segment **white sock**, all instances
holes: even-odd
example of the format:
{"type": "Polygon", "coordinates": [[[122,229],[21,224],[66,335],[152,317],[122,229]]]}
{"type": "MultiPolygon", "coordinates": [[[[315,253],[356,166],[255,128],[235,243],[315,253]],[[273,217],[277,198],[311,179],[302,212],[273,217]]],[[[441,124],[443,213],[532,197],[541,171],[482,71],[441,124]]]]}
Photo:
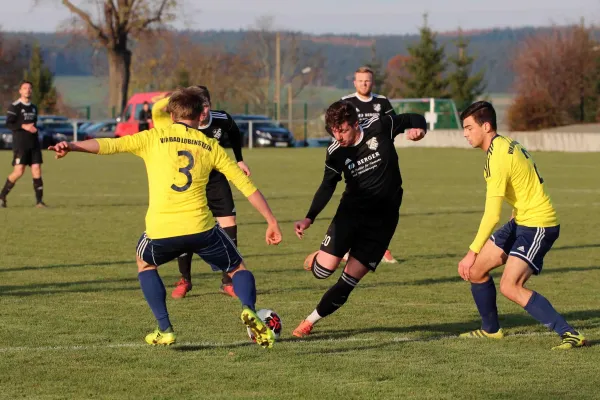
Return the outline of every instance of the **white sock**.
{"type": "Polygon", "coordinates": [[[313,324],[314,324],[322,318],[318,313],[316,309],[305,319],[307,320],[313,324]]]}

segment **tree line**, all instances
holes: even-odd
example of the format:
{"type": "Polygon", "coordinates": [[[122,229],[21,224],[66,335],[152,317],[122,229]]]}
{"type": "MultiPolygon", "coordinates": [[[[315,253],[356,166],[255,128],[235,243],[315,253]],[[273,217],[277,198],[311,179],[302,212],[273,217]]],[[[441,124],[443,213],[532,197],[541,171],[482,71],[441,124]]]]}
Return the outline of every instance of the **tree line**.
{"type": "MultiPolygon", "coordinates": [[[[95,67],[109,76],[109,93],[108,106],[122,110],[131,91],[162,90],[201,82],[214,89],[214,97],[225,101],[249,104],[266,104],[276,99],[281,103],[282,87],[292,99],[307,85],[326,85],[329,55],[314,47],[306,46],[305,34],[291,32],[277,33],[270,18],[261,18],[252,30],[245,32],[243,41],[236,51],[225,50],[221,43],[196,42],[188,32],[171,31],[164,25],[175,18],[179,3],[172,0],[138,0],[132,8],[127,2],[95,1],[103,12],[95,21],[88,12],[68,0],[62,2],[74,15],[69,34],[87,38],[93,49],[95,67]],[[275,50],[276,36],[281,48],[275,50]],[[275,69],[278,73],[279,81],[274,81],[275,69]],[[280,54],[278,62],[274,54],[280,54]]],[[[598,74],[600,63],[592,30],[583,25],[575,27],[555,28],[535,33],[521,42],[511,59],[515,74],[514,88],[516,99],[509,112],[509,124],[512,129],[535,129],[580,121],[595,121],[598,116],[598,74]]],[[[448,42],[440,42],[438,35],[429,27],[425,16],[418,39],[407,45],[406,52],[392,56],[385,65],[373,41],[370,60],[354,60],[348,74],[359,64],[368,64],[375,70],[377,90],[389,97],[416,98],[428,97],[452,98],[460,110],[484,93],[488,71],[476,67],[478,55],[471,51],[469,39],[459,30],[452,44],[454,54],[448,52],[448,42]]],[[[44,62],[39,46],[32,47],[28,55],[29,65],[24,61],[23,48],[0,36],[0,85],[6,86],[25,76],[36,81],[40,105],[49,110],[60,106],[60,98],[51,85],[52,76],[44,62]]]]}

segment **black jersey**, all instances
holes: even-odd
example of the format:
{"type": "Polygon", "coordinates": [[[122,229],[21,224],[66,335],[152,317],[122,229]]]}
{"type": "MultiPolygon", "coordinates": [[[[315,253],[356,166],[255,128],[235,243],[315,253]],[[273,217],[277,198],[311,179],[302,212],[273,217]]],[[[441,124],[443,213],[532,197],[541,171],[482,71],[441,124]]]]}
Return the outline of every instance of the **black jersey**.
{"type": "Polygon", "coordinates": [[[346,187],[339,206],[347,211],[368,214],[385,215],[391,213],[397,213],[402,199],[402,180],[394,140],[397,135],[410,128],[420,128],[426,130],[426,122],[423,116],[418,114],[402,114],[395,116],[388,115],[383,117],[375,116],[360,123],[361,136],[355,145],[348,147],[342,147],[336,140],[328,147],[325,164],[325,171],[323,181],[315,196],[307,217],[314,221],[316,217],[323,209],[334,193],[337,182],[345,179],[346,187]]]}
{"type": "Polygon", "coordinates": [[[363,100],[357,96],[357,92],[343,97],[342,100],[351,102],[356,108],[359,118],[359,122],[370,118],[374,116],[395,115],[395,112],[388,99],[384,96],[376,94],[371,94],[371,97],[367,100],[363,100]]]}
{"type": "Polygon", "coordinates": [[[224,111],[210,110],[209,121],[206,125],[198,127],[198,130],[202,132],[208,137],[216,139],[222,145],[228,143],[233,151],[237,162],[243,161],[242,153],[241,149],[242,145],[241,134],[239,128],[231,116],[231,115],[224,111]]]}
{"type": "Polygon", "coordinates": [[[38,113],[37,107],[31,103],[24,103],[19,99],[10,105],[7,111],[7,116],[6,125],[13,133],[13,144],[14,148],[32,148],[39,145],[38,137],[37,133],[33,134],[20,128],[24,124],[28,124],[32,123],[36,126],[38,113]]]}

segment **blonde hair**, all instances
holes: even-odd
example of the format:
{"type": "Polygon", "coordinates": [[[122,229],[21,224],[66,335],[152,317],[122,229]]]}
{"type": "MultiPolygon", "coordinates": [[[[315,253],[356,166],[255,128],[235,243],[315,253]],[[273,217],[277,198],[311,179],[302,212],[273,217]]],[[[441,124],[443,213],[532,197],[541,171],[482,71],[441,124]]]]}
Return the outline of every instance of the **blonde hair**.
{"type": "Polygon", "coordinates": [[[355,75],[357,73],[370,73],[373,77],[374,73],[373,71],[370,67],[366,66],[361,66],[355,71],[355,75]]]}
{"type": "Polygon", "coordinates": [[[186,88],[179,88],[171,94],[167,107],[167,112],[171,113],[174,121],[187,120],[193,120],[199,118],[203,110],[204,106],[208,102],[207,100],[199,88],[195,87],[190,87],[186,88]]]}

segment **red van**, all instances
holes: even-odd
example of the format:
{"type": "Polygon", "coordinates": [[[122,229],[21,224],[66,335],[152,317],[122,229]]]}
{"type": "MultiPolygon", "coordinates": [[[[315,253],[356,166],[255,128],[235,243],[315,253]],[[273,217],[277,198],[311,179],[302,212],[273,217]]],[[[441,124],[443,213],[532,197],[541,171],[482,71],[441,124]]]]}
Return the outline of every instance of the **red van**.
{"type": "Polygon", "coordinates": [[[115,134],[117,137],[134,134],[139,132],[139,123],[138,116],[143,106],[143,102],[148,102],[151,110],[154,103],[168,94],[170,92],[145,92],[143,93],[137,93],[131,96],[122,115],[119,119],[116,127],[115,134]]]}

